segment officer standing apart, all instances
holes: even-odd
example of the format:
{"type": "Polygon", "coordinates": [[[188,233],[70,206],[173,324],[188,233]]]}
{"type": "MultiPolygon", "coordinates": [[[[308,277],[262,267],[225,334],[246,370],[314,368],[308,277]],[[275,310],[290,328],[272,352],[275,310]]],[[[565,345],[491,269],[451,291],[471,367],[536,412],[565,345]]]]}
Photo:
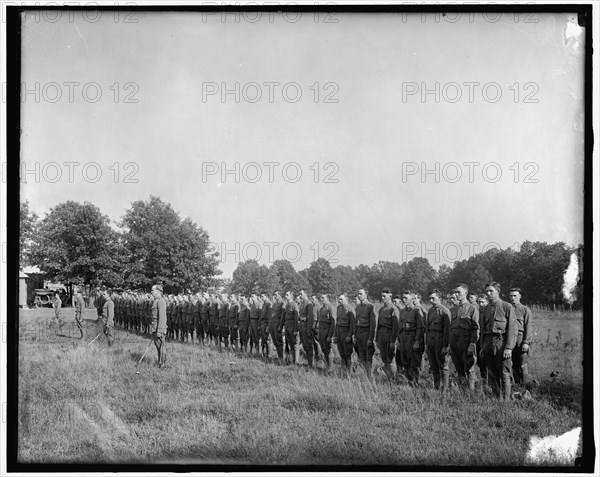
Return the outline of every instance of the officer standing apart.
{"type": "Polygon", "coordinates": [[[163,297],[163,290],[162,285],[156,284],[152,288],[152,294],[154,298],[152,306],[152,321],[151,326],[152,336],[158,355],[158,366],[161,367],[165,365],[166,361],[165,336],[167,330],[166,325],[166,303],[163,297]]]}
{"type": "Polygon", "coordinates": [[[103,331],[108,341],[108,346],[112,346],[113,342],[114,314],[114,303],[111,297],[111,290],[104,287],[102,287],[101,290],[104,300],[102,315],[105,321],[104,324],[103,331]]]}

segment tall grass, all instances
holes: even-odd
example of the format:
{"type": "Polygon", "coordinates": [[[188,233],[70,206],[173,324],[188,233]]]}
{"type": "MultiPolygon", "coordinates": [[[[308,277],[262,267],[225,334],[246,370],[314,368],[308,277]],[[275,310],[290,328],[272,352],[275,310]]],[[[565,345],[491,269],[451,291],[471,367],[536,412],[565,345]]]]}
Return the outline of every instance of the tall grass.
{"type": "MultiPolygon", "coordinates": [[[[330,374],[300,366],[283,366],[251,356],[193,344],[168,343],[168,366],[161,369],[155,366],[156,352],[152,347],[135,374],[135,367],[148,341],[117,330],[116,344],[109,349],[104,341],[87,346],[68,337],[56,337],[51,333],[34,340],[30,332],[22,334],[19,350],[19,460],[25,462],[151,462],[279,464],[498,465],[523,465],[531,435],[561,434],[581,424],[581,341],[569,349],[561,342],[535,344],[531,369],[540,386],[532,391],[534,399],[504,403],[492,397],[484,385],[471,394],[455,386],[445,395],[435,390],[427,372],[419,389],[388,381],[380,372],[371,383],[360,367],[347,378],[337,362],[330,374]],[[558,377],[550,378],[551,371],[558,371],[558,377]]],[[[40,310],[32,320],[40,320],[48,310],[40,310]]],[[[382,364],[376,356],[375,366],[382,364]]]]}

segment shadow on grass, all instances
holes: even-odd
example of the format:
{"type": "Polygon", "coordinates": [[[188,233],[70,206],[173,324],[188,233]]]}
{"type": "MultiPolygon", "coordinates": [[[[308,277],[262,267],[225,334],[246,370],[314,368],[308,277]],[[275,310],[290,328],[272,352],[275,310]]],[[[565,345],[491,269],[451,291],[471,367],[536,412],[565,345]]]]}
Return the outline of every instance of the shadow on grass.
{"type": "Polygon", "coordinates": [[[571,379],[567,378],[544,379],[536,389],[536,394],[542,399],[550,403],[555,409],[560,410],[564,408],[575,412],[581,415],[582,397],[582,389],[580,385],[576,385],[571,379]]]}

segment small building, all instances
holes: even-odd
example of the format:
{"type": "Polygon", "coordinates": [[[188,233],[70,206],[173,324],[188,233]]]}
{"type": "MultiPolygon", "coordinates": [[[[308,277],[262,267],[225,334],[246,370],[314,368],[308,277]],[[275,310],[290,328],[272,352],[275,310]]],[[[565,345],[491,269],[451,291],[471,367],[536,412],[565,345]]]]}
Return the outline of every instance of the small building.
{"type": "Polygon", "coordinates": [[[24,267],[19,273],[19,307],[29,307],[33,306],[34,300],[34,289],[44,288],[44,274],[38,267],[24,267]]]}

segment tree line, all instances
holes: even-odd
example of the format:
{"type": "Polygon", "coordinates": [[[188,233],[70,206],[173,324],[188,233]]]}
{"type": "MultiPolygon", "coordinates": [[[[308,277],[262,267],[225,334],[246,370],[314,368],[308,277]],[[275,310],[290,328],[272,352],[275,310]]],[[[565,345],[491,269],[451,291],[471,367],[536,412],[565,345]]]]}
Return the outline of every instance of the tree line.
{"type": "Polygon", "coordinates": [[[269,267],[252,260],[239,263],[230,279],[219,278],[219,253],[211,249],[208,232],[189,218],[182,219],[172,206],[154,195],[146,201],[134,201],[116,226],[93,203],[68,201],[58,204],[42,219],[29,209],[28,202],[21,202],[20,227],[20,264],[38,266],[51,281],[94,286],[102,284],[113,287],[149,290],[153,283],[161,282],[167,293],[178,293],[190,290],[222,288],[226,292],[246,294],[306,289],[308,293],[355,294],[361,287],[377,300],[385,287],[399,293],[406,289],[425,295],[433,288],[448,290],[457,283],[466,283],[471,290],[481,291],[491,280],[500,282],[506,290],[515,285],[522,289],[524,303],[550,305],[578,303],[577,298],[583,295],[583,246],[571,247],[562,242],[553,243],[524,241],[518,250],[494,248],[449,265],[442,264],[436,271],[425,257],[416,257],[406,262],[379,261],[371,266],[362,264],[355,267],[344,265],[332,266],[324,257],[312,262],[308,268],[298,271],[288,260],[275,260],[269,267]],[[579,277],[569,298],[563,293],[564,275],[574,252],[577,256],[579,277]]]}

